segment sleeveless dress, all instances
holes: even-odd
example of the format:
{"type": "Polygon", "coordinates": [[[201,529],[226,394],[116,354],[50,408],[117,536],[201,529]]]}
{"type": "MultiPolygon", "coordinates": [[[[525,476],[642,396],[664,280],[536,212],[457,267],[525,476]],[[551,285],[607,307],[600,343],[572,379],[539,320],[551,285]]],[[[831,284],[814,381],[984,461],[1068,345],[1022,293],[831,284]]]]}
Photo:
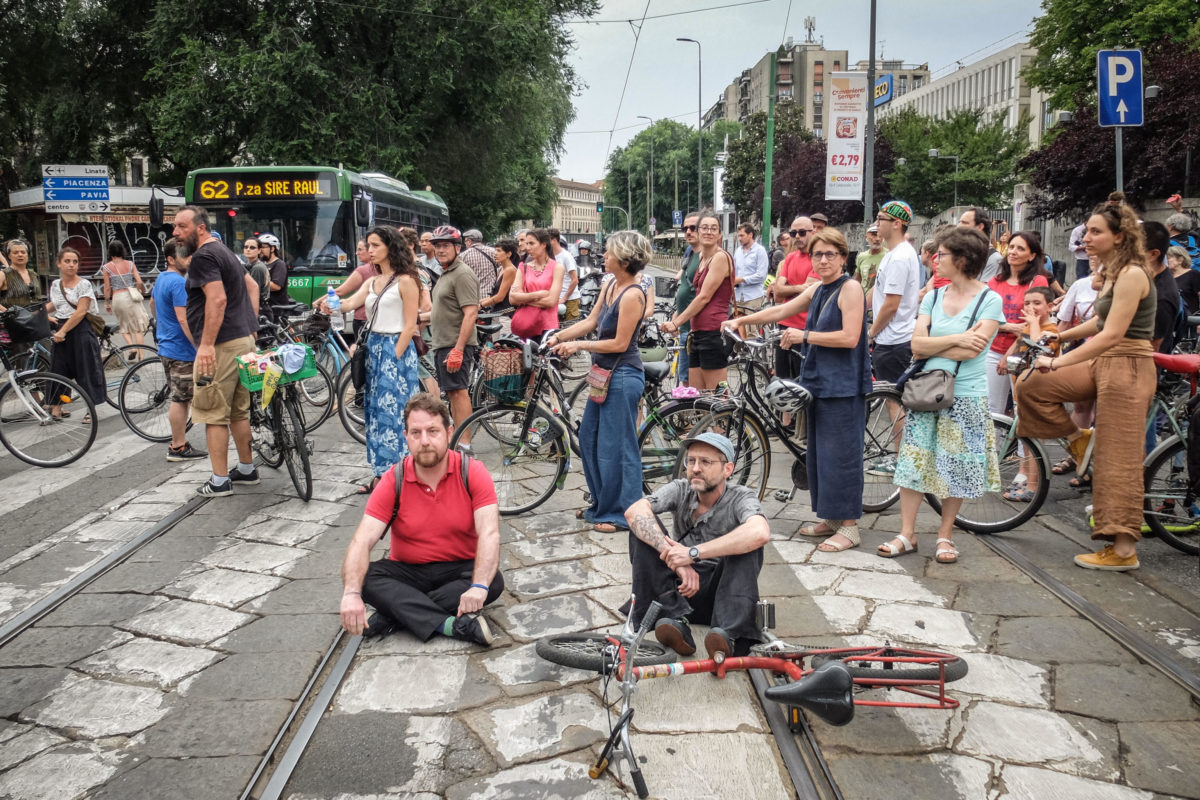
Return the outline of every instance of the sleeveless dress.
{"type": "MultiPolygon", "coordinates": [[[[404,433],[403,410],[409,399],[421,389],[418,374],[418,358],[415,345],[411,340],[402,358],[398,359],[395,351],[400,332],[404,327],[403,309],[395,282],[384,291],[387,296],[375,317],[366,345],[368,349],[366,390],[364,398],[365,431],[368,461],[375,476],[380,476],[409,453],[404,433]]],[[[371,279],[365,305],[369,322],[380,297],[375,291],[375,280],[371,279]]]]}
{"type": "MultiPolygon", "coordinates": [[[[511,329],[514,334],[526,339],[539,338],[544,332],[558,327],[558,318],[557,305],[542,309],[526,305],[518,308],[512,319],[511,329]]],[[[529,263],[520,265],[523,292],[537,292],[551,290],[556,262],[551,258],[539,274],[529,263]]]]}
{"type": "Polygon", "coordinates": [[[119,272],[114,269],[113,261],[103,266],[102,270],[109,279],[112,296],[112,308],[122,334],[132,334],[145,333],[150,323],[145,302],[135,300],[129,290],[138,291],[136,281],[132,271],[134,267],[132,262],[125,262],[130,268],[130,272],[119,272]]]}

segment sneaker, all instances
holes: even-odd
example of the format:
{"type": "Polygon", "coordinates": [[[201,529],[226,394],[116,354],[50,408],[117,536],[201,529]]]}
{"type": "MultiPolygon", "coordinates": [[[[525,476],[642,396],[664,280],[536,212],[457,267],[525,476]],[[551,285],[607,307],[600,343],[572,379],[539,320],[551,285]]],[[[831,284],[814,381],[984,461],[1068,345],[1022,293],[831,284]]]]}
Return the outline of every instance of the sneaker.
{"type": "Polygon", "coordinates": [[[166,459],[169,462],[178,462],[198,460],[204,459],[208,457],[208,453],[195,449],[190,443],[186,443],[179,448],[168,446],[168,453],[166,459]]]}
{"type": "Polygon", "coordinates": [[[694,639],[690,628],[684,620],[678,620],[671,618],[662,618],[656,623],[655,632],[657,640],[662,644],[670,648],[680,655],[687,656],[694,654],[696,649],[694,639]]]}
{"type": "Polygon", "coordinates": [[[894,477],[896,469],[896,459],[888,457],[880,460],[866,470],[868,474],[888,478],[894,477]]]}
{"type": "Polygon", "coordinates": [[[222,496],[231,496],[233,492],[231,481],[226,481],[219,485],[214,483],[211,477],[203,485],[197,488],[196,492],[198,495],[211,497],[222,496]]]}
{"type": "Polygon", "coordinates": [[[727,634],[724,630],[718,627],[712,627],[705,638],[704,644],[710,658],[715,658],[717,653],[721,653],[724,657],[728,657],[732,655],[734,650],[734,639],[727,634]]]}
{"type": "Polygon", "coordinates": [[[1084,554],[1075,556],[1074,560],[1077,565],[1087,569],[1123,572],[1138,569],[1140,564],[1136,554],[1127,558],[1117,555],[1113,546],[1110,545],[1095,553],[1084,554]]]}
{"type": "Polygon", "coordinates": [[[389,617],[377,611],[370,616],[367,621],[367,626],[362,635],[365,638],[382,638],[394,633],[400,629],[398,624],[389,617]]]}
{"type": "Polygon", "coordinates": [[[231,481],[241,483],[248,485],[255,485],[259,484],[260,480],[258,471],[256,467],[252,469],[249,473],[244,473],[236,467],[230,471],[229,477],[231,481]]]}
{"type": "Polygon", "coordinates": [[[493,642],[494,638],[486,619],[478,612],[464,614],[455,618],[452,630],[452,637],[484,646],[490,646],[493,642]]]}
{"type": "Polygon", "coordinates": [[[1076,473],[1081,476],[1086,473],[1092,455],[1093,439],[1093,429],[1081,429],[1081,435],[1067,446],[1071,457],[1077,462],[1076,473]]]}

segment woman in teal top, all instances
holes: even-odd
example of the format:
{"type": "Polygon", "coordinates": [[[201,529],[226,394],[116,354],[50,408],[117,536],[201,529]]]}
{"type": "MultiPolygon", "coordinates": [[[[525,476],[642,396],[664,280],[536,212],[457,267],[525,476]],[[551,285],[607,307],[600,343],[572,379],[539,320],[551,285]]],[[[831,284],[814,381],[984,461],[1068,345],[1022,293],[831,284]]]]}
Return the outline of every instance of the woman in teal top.
{"type": "Polygon", "coordinates": [[[1004,318],[1001,297],[977,279],[988,261],[988,238],[976,229],[954,228],[937,238],[937,276],[951,282],[926,296],[920,305],[912,343],[913,357],[928,359],[925,369],[957,370],[952,406],[933,412],[907,411],[894,481],[900,487],[901,533],[878,549],[879,556],[892,557],[917,551],[916,518],[925,493],[932,493],[943,501],[935,558],[940,563],[954,563],[959,555],[952,541],[955,517],[964,500],[1000,490],[1000,477],[993,425],[987,401],[986,352],[1004,318]]]}

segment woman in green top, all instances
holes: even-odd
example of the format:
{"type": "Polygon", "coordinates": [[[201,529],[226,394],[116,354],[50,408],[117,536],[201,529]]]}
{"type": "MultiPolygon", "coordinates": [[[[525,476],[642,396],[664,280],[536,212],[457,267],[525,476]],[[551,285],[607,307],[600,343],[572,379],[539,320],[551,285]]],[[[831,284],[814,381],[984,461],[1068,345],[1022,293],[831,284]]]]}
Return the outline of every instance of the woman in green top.
{"type": "Polygon", "coordinates": [[[11,305],[25,307],[45,300],[37,278],[28,268],[29,256],[28,244],[19,239],[12,239],[4,245],[4,252],[8,265],[0,273],[0,311],[5,310],[11,305]]]}
{"type": "Polygon", "coordinates": [[[1095,464],[1093,471],[1094,527],[1092,538],[1111,541],[1100,552],[1076,556],[1075,564],[1092,570],[1125,571],[1139,568],[1136,546],[1142,532],[1144,427],[1132,421],[1145,419],[1157,381],[1151,344],[1157,301],[1152,275],[1146,262],[1143,233],[1134,212],[1127,205],[1110,202],[1098,207],[1087,221],[1084,241],[1088,254],[1100,260],[1098,275],[1103,282],[1094,307],[1095,317],[1058,335],[1059,341],[1090,340],[1057,358],[1039,357],[1034,365],[1042,374],[1034,373],[1017,394],[1019,435],[1047,439],[1066,438],[1080,474],[1085,472],[1094,450],[1095,464]],[[1096,400],[1096,420],[1094,430],[1079,430],[1062,404],[1092,398],[1096,400]]]}

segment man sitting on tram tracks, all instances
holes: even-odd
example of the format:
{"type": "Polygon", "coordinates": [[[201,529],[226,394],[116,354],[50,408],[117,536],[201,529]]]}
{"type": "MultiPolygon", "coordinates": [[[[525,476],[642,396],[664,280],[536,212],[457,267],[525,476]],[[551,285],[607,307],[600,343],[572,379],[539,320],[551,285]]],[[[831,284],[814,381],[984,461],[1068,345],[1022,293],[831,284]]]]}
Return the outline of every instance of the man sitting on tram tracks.
{"type": "Polygon", "coordinates": [[[415,394],[404,407],[405,435],[411,454],[384,475],[372,493],[347,551],[342,570],[344,589],[340,611],[343,628],[352,635],[383,636],[404,628],[423,642],[438,634],[490,647],[494,636],[480,609],[500,596],[505,586],[499,567],[500,536],[498,502],[493,482],[483,463],[448,448],[452,430],[447,405],[429,393],[415,394]],[[388,556],[370,563],[371,549],[392,524],[388,556]],[[367,621],[364,601],[377,610],[367,621]]]}
{"type": "Polygon", "coordinates": [[[760,637],[755,611],[759,598],[757,579],[763,563],[763,547],[771,536],[768,522],[755,494],[749,488],[728,482],[735,465],[735,451],[729,439],[712,431],[685,440],[687,477],[677,479],[630,506],[625,515],[630,527],[630,551],[633,591],[636,601],[633,623],[638,624],[650,603],[656,600],[663,606],[654,631],[659,642],[688,657],[697,650],[688,622],[712,625],[704,643],[709,654],[744,655],[760,637]],[[669,535],[655,514],[673,512],[673,529],[669,535]]]}

